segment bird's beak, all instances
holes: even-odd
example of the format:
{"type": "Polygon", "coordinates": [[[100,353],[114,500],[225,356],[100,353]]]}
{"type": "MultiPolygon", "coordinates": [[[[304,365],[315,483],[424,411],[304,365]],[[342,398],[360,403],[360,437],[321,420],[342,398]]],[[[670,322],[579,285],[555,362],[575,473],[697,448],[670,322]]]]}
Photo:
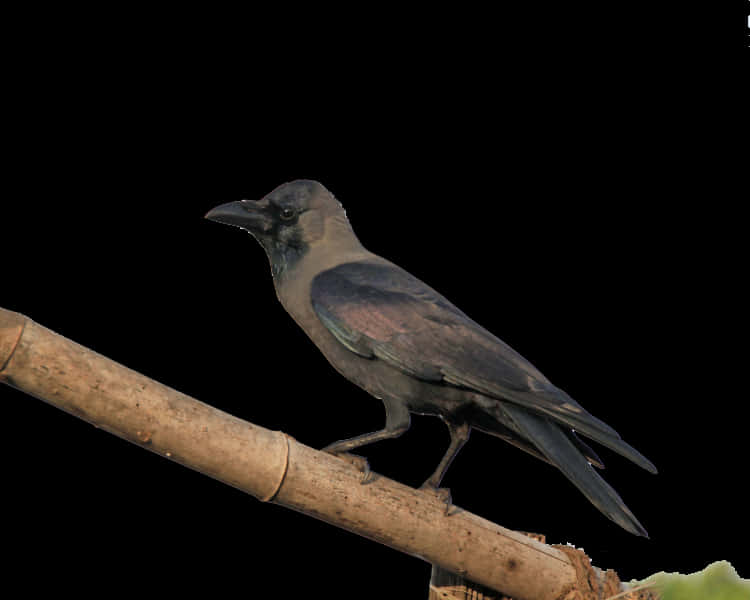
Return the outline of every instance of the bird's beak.
{"type": "Polygon", "coordinates": [[[206,219],[221,223],[240,227],[254,233],[262,233],[271,229],[271,220],[259,202],[248,200],[243,200],[222,204],[209,211],[205,216],[206,219]]]}

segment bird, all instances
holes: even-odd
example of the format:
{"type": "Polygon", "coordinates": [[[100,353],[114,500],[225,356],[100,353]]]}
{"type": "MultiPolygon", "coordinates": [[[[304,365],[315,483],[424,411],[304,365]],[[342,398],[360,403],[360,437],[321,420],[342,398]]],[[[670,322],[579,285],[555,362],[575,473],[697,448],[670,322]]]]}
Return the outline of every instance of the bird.
{"type": "MultiPolygon", "coordinates": [[[[204,216],[209,220],[241,228],[251,234],[267,253],[278,300],[338,373],[383,402],[386,415],[383,429],[334,442],[321,450],[357,462],[351,451],[371,443],[398,437],[409,429],[411,413],[441,417],[449,429],[451,443],[434,472],[419,489],[436,494],[450,505],[450,490],[440,487],[445,472],[474,429],[495,436],[558,468],[604,515],[632,534],[648,537],[647,532],[613,488],[595,471],[605,466],[594,450],[581,438],[588,438],[619,454],[653,474],[658,471],[650,461],[623,440],[617,432],[552,383],[524,357],[472,319],[434,289],[394,263],[365,249],[355,234],[342,204],[318,181],[299,179],[281,185],[259,200],[236,200],[216,206],[204,216]]],[[[369,467],[359,461],[362,471],[367,475],[369,467]]]]}

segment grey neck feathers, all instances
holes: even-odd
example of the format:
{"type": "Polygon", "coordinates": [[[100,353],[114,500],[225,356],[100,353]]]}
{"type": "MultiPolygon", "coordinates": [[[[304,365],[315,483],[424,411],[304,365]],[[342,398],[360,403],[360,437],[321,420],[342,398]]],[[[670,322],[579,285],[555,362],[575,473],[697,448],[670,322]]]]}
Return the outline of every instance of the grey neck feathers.
{"type": "Polygon", "coordinates": [[[317,256],[325,255],[327,259],[333,259],[337,256],[347,255],[354,251],[363,249],[346,216],[345,211],[342,209],[326,217],[324,233],[318,239],[308,240],[298,239],[292,244],[284,243],[271,239],[260,240],[268,256],[274,278],[280,280],[297,265],[302,258],[310,254],[317,256]]]}

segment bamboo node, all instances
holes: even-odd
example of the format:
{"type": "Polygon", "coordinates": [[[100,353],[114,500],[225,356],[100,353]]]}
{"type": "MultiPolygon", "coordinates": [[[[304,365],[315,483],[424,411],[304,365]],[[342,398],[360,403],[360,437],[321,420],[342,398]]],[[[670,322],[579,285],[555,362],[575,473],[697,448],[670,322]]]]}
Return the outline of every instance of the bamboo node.
{"type": "Polygon", "coordinates": [[[268,502],[274,499],[282,487],[288,471],[290,447],[290,436],[281,431],[277,431],[278,434],[283,437],[285,443],[284,444],[285,451],[282,467],[280,470],[280,475],[277,483],[272,490],[267,496],[257,498],[262,502],[268,502]]]}
{"type": "Polygon", "coordinates": [[[20,314],[0,308],[0,381],[4,382],[8,381],[8,377],[2,373],[8,365],[23,335],[28,319],[24,316],[20,314]]]}

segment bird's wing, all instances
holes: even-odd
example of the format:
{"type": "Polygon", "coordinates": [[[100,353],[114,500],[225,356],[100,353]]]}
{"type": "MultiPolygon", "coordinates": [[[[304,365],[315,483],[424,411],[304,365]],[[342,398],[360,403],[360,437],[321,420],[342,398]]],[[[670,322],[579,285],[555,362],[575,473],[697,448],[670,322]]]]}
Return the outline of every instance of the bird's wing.
{"type": "Polygon", "coordinates": [[[623,455],[648,470],[655,472],[655,467],[643,456],[620,439],[616,431],[589,413],[567,394],[550,383],[535,367],[509,346],[473,321],[437,292],[399,267],[386,261],[364,261],[346,263],[322,272],[313,279],[311,290],[312,305],[320,320],[341,344],[361,356],[380,359],[418,379],[473,389],[493,398],[508,401],[574,429],[623,455]]]}

